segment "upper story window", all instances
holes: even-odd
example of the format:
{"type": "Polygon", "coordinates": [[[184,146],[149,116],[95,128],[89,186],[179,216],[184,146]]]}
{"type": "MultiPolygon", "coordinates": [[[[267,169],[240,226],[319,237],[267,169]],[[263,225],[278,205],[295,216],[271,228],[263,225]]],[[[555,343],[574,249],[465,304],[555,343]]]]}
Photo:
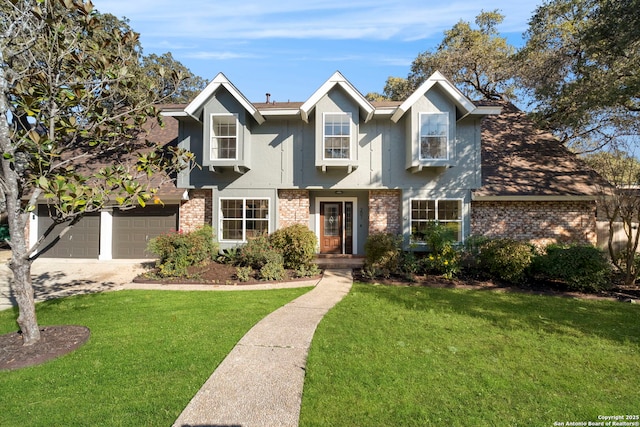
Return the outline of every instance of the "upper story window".
{"type": "Polygon", "coordinates": [[[233,160],[237,159],[238,151],[238,122],[236,115],[219,115],[211,114],[211,134],[210,157],[212,160],[217,159],[228,159],[233,160]]]}
{"type": "Polygon", "coordinates": [[[448,148],[449,142],[449,117],[448,113],[422,113],[420,116],[420,160],[446,160],[450,157],[448,148]]]}
{"type": "Polygon", "coordinates": [[[412,241],[416,243],[424,243],[431,222],[438,222],[452,231],[457,241],[462,241],[462,200],[458,199],[413,199],[411,202],[411,214],[410,221],[412,241]]]}
{"type": "Polygon", "coordinates": [[[325,113],[323,116],[324,125],[323,146],[323,156],[325,160],[330,159],[350,159],[351,155],[350,149],[351,143],[351,113],[325,113]]]}

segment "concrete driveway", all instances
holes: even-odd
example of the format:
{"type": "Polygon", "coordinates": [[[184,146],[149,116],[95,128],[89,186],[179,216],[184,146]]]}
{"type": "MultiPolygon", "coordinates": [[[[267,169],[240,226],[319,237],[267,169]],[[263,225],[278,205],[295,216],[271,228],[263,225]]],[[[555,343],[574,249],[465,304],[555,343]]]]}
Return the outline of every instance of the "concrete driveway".
{"type": "MultiPolygon", "coordinates": [[[[145,270],[145,266],[151,265],[154,261],[146,260],[123,260],[101,261],[90,259],[50,259],[42,258],[36,260],[32,266],[32,277],[36,301],[40,301],[85,293],[91,293],[121,289],[127,284],[131,283],[134,278],[145,270]]],[[[12,254],[7,250],[0,250],[0,311],[15,306],[15,299],[10,286],[13,275],[7,264],[12,254]]]]}

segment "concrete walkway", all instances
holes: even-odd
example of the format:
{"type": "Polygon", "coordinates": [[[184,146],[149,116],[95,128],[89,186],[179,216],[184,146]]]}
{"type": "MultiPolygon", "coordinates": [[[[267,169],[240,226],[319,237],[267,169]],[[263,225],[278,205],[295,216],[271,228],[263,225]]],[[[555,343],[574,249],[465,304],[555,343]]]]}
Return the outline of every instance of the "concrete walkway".
{"type": "Polygon", "coordinates": [[[247,333],[227,356],[173,424],[180,427],[197,426],[279,426],[298,426],[307,355],[316,327],[324,315],[349,292],[352,284],[351,270],[326,270],[322,279],[314,289],[264,318],[247,333]]]}

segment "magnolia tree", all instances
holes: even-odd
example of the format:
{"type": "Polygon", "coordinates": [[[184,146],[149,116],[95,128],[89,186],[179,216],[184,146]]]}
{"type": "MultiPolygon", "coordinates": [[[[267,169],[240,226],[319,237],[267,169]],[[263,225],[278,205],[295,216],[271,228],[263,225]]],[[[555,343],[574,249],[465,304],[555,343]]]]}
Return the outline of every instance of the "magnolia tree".
{"type": "Polygon", "coordinates": [[[53,231],[55,224],[66,223],[70,227],[85,214],[97,211],[107,205],[117,205],[123,208],[161,202],[156,195],[157,187],[163,183],[156,177],[167,176],[191,162],[191,154],[173,147],[164,147],[145,138],[145,124],[148,119],[160,120],[155,105],[171,94],[170,87],[178,87],[183,77],[160,66],[155,67],[155,74],[144,69],[138,37],[124,22],[94,10],[92,4],[83,0],[5,0],[0,8],[3,14],[0,25],[0,199],[5,199],[10,233],[12,285],[19,309],[17,322],[22,332],[24,345],[32,345],[40,339],[30,272],[33,259],[41,252],[44,238],[53,231]],[[47,203],[54,223],[30,248],[25,233],[29,213],[35,211],[38,201],[47,203]],[[162,91],[157,90],[158,81],[162,81],[162,91]]]}

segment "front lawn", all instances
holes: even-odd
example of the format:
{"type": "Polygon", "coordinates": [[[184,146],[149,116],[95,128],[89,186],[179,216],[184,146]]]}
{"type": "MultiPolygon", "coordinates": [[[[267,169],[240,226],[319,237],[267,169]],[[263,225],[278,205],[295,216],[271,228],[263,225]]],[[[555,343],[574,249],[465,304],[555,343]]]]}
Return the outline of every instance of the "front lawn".
{"type": "Polygon", "coordinates": [[[426,426],[551,426],[555,423],[598,422],[599,416],[640,415],[640,306],[632,304],[477,290],[460,290],[354,284],[352,291],[320,323],[313,340],[307,366],[300,426],[426,426]]]}
{"type": "MultiPolygon", "coordinates": [[[[0,425],[7,426],[170,426],[206,380],[243,335],[260,319],[309,290],[304,288],[261,291],[221,292],[123,291],[81,296],[49,301],[37,305],[40,325],[74,324],[88,326],[92,332],[89,342],[71,354],[40,366],[0,373],[0,425]]],[[[14,310],[0,311],[0,334],[16,331],[14,310]]]]}

